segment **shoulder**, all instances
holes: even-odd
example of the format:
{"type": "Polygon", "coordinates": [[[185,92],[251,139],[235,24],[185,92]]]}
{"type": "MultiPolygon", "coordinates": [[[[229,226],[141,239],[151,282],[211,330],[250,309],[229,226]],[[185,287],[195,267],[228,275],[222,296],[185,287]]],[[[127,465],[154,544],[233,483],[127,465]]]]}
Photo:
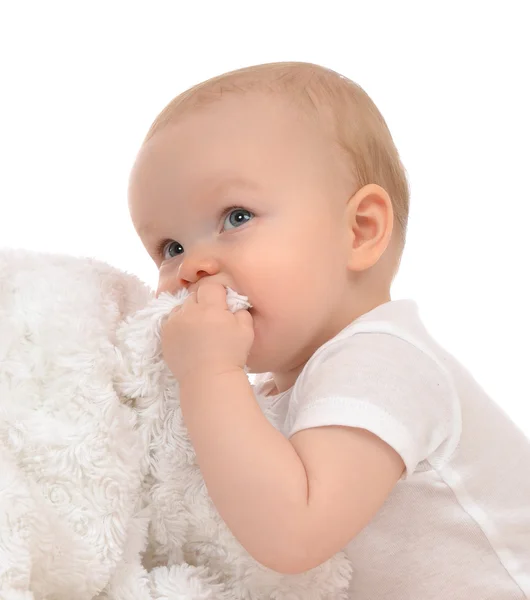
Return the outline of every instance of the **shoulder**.
{"type": "Polygon", "coordinates": [[[415,389],[424,393],[428,391],[437,396],[454,396],[451,376],[436,353],[422,339],[417,339],[406,331],[394,330],[384,330],[367,331],[353,327],[345,335],[335,338],[322,346],[309,360],[297,383],[298,389],[303,388],[306,393],[313,389],[321,393],[320,387],[342,388],[351,389],[352,385],[360,386],[367,391],[382,390],[383,382],[392,383],[392,389],[395,394],[401,390],[408,394],[415,389]]]}
{"type": "Polygon", "coordinates": [[[287,424],[290,435],[302,430],[325,425],[338,425],[365,429],[380,438],[397,451],[404,460],[409,476],[420,461],[434,457],[443,461],[450,456],[459,440],[461,429],[461,406],[451,377],[434,354],[413,340],[390,331],[361,332],[355,330],[348,335],[343,335],[320,348],[308,363],[296,383],[290,403],[287,424]]]}

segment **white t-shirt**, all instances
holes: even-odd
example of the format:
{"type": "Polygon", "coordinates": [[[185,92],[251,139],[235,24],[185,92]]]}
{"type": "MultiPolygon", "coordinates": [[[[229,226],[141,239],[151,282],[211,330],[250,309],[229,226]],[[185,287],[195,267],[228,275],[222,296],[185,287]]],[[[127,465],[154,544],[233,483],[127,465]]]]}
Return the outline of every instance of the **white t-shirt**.
{"type": "Polygon", "coordinates": [[[350,596],[356,600],[518,600],[530,598],[530,442],[525,436],[492,401],[463,366],[435,342],[422,324],[416,303],[410,300],[390,301],[361,316],[315,352],[290,390],[274,396],[267,395],[273,387],[270,376],[258,376],[254,390],[268,417],[288,438],[300,430],[327,425],[353,426],[371,431],[397,451],[406,465],[406,471],[375,518],[346,546],[354,569],[350,596]]]}

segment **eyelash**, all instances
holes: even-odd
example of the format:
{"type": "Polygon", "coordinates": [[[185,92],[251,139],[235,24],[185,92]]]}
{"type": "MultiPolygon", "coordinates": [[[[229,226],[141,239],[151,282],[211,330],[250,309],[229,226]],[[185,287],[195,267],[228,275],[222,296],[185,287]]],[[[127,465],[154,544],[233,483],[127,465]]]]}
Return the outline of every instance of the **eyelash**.
{"type": "MultiPolygon", "coordinates": [[[[238,209],[247,211],[251,214],[255,214],[253,212],[245,208],[240,205],[233,205],[222,210],[222,211],[219,215],[218,221],[222,223],[228,214],[233,211],[238,209]]],[[[157,247],[156,251],[158,256],[163,258],[164,251],[167,245],[172,242],[174,242],[177,240],[169,239],[165,239],[160,242],[157,247]]]]}

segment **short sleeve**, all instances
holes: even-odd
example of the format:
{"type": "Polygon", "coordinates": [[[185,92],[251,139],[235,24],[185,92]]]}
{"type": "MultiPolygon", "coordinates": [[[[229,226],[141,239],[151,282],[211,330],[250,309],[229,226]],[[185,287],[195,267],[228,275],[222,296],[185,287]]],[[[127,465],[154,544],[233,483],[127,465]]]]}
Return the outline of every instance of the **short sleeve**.
{"type": "Polygon", "coordinates": [[[460,405],[449,375],[437,360],[413,344],[394,335],[383,333],[359,333],[333,342],[312,357],[296,382],[287,415],[287,432],[288,438],[301,430],[323,426],[336,425],[360,428],[370,431],[391,446],[402,458],[406,467],[404,478],[409,477],[422,461],[429,461],[432,466],[442,466],[457,445],[460,434],[460,405]]]}

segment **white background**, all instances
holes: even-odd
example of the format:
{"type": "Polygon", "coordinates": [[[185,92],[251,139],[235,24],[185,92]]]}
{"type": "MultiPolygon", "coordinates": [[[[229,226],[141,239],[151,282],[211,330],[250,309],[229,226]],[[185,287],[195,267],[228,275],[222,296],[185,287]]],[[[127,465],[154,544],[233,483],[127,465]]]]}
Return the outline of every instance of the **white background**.
{"type": "Polygon", "coordinates": [[[355,80],[370,94],[386,118],[409,175],[412,192],[409,237],[401,272],[394,286],[393,298],[414,297],[430,330],[446,348],[462,361],[500,406],[530,435],[530,327],[529,306],[530,158],[529,5],[526,1],[390,2],[371,1],[265,2],[124,2],[114,1],[23,2],[0,3],[0,245],[93,256],[136,274],[155,287],[158,274],[136,238],[128,218],[126,197],[128,174],[138,148],[153,119],[172,97],[195,83],[228,70],[263,62],[298,60],[321,63],[355,80]]]}

